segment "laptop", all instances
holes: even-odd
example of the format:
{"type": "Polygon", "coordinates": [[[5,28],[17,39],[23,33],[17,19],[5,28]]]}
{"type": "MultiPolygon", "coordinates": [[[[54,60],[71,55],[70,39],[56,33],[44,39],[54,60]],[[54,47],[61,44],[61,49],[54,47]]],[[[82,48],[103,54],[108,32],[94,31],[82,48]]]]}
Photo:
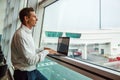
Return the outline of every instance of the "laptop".
{"type": "Polygon", "coordinates": [[[67,56],[68,54],[69,46],[70,38],[68,37],[60,37],[58,38],[57,49],[57,54],[50,54],[51,57],[51,55],[54,56],[67,56]]]}

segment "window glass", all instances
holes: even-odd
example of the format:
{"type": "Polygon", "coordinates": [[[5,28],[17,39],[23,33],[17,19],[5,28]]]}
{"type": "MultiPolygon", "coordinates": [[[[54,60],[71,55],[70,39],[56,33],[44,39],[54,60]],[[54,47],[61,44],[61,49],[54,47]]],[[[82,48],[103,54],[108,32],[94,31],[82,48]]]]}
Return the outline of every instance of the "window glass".
{"type": "Polygon", "coordinates": [[[0,0],[0,21],[1,19],[0,24],[0,41],[1,43],[2,30],[3,30],[4,22],[5,14],[6,2],[5,0],[0,0]]]}
{"type": "Polygon", "coordinates": [[[99,3],[98,5],[99,0],[75,0],[77,1],[71,0],[59,0],[59,1],[53,4],[48,7],[46,7],[45,12],[44,25],[44,29],[47,29],[48,28],[52,30],[65,30],[69,31],[71,30],[76,31],[77,28],[78,32],[80,30],[98,29],[99,29],[99,16],[98,18],[99,14],[98,15],[99,11],[99,3]],[[51,20],[48,20],[49,19],[51,20]]]}
{"type": "Polygon", "coordinates": [[[111,28],[111,27],[115,26],[115,28],[119,26],[119,7],[118,2],[119,4],[119,0],[94,0],[60,0],[50,5],[45,8],[45,12],[44,16],[42,34],[41,43],[41,47],[49,47],[53,49],[57,50],[57,47],[58,37],[70,37],[70,42],[68,56],[75,59],[80,60],[86,61],[91,63],[106,67],[115,70],[120,71],[120,67],[119,63],[120,59],[120,40],[119,35],[120,37],[120,31],[118,30],[106,30],[98,29],[101,27],[107,29],[111,28]],[[107,4],[108,6],[105,5],[107,4]]]}
{"type": "Polygon", "coordinates": [[[120,4],[119,6],[120,0],[101,0],[101,23],[102,29],[120,29],[120,21],[119,23],[120,19],[120,4]]]}

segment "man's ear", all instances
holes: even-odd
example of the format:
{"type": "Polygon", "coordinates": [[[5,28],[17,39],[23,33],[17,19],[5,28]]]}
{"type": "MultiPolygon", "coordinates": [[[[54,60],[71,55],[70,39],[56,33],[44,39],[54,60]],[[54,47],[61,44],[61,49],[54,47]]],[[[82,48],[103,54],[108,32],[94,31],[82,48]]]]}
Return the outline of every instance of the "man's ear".
{"type": "Polygon", "coordinates": [[[28,16],[24,16],[25,23],[26,22],[28,21],[28,16]]]}

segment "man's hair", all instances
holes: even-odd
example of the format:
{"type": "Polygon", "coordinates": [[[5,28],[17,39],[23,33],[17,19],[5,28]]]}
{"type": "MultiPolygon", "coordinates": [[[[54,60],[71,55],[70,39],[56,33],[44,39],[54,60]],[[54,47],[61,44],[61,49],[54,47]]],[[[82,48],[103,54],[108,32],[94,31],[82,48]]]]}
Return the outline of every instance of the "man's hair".
{"type": "Polygon", "coordinates": [[[19,17],[21,22],[23,23],[24,21],[24,17],[27,16],[29,17],[30,16],[30,12],[35,10],[31,7],[25,7],[27,8],[23,8],[19,13],[19,17]]]}

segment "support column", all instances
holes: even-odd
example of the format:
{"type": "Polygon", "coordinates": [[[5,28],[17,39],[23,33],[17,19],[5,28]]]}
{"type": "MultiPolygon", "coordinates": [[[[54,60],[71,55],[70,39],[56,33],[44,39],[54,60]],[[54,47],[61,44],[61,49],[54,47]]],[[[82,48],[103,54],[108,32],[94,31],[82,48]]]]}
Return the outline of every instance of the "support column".
{"type": "Polygon", "coordinates": [[[84,45],[84,50],[82,54],[82,59],[87,59],[87,44],[84,45]]]}

